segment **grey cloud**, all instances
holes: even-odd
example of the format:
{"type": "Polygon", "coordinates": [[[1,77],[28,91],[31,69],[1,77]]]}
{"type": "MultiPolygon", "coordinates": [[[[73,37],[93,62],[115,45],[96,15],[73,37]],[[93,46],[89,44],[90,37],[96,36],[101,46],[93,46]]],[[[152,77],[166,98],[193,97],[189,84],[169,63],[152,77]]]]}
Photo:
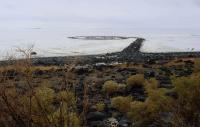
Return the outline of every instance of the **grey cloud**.
{"type": "Polygon", "coordinates": [[[200,16],[200,0],[16,0],[12,1],[4,0],[0,0],[0,21],[24,21],[29,20],[33,21],[54,22],[63,22],[63,24],[70,26],[70,23],[81,23],[87,27],[90,23],[99,27],[103,26],[112,27],[124,26],[125,27],[190,27],[199,28],[200,16]]]}
{"type": "Polygon", "coordinates": [[[200,7],[200,0],[194,0],[194,4],[200,7]]]}

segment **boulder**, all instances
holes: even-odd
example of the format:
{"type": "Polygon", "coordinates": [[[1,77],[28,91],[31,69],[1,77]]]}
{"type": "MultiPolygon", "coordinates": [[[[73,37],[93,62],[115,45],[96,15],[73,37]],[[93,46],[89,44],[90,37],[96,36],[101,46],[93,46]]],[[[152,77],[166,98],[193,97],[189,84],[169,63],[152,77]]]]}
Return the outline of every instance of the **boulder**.
{"type": "Polygon", "coordinates": [[[43,75],[45,72],[42,70],[38,69],[34,71],[34,75],[39,76],[43,75]]]}
{"type": "Polygon", "coordinates": [[[160,83],[158,87],[159,88],[166,88],[170,89],[174,87],[171,83],[169,84],[162,84],[160,83]]]}
{"type": "Polygon", "coordinates": [[[149,70],[145,72],[144,75],[145,78],[150,78],[155,77],[156,74],[155,71],[151,70],[149,70]]]}
{"type": "Polygon", "coordinates": [[[190,60],[187,60],[183,62],[186,64],[189,65],[194,65],[194,61],[190,60]]]}
{"type": "Polygon", "coordinates": [[[103,127],[104,125],[103,121],[93,121],[89,122],[89,127],[103,127]]]}
{"type": "Polygon", "coordinates": [[[19,74],[15,71],[17,70],[11,69],[9,70],[8,70],[4,72],[2,72],[2,76],[8,78],[9,79],[13,79],[19,74]]]}
{"type": "Polygon", "coordinates": [[[118,120],[112,117],[110,118],[109,118],[105,120],[104,121],[104,127],[118,127],[119,123],[118,120]]]}
{"type": "Polygon", "coordinates": [[[74,68],[74,72],[78,74],[79,75],[85,74],[90,72],[91,71],[91,67],[88,65],[84,65],[86,66],[77,66],[74,68]]]}
{"type": "Polygon", "coordinates": [[[178,94],[176,92],[170,91],[172,92],[167,92],[166,95],[167,96],[171,97],[175,99],[178,99],[178,94]]]}
{"type": "Polygon", "coordinates": [[[119,122],[119,127],[130,127],[131,123],[128,119],[124,118],[122,118],[119,122]]]}
{"type": "Polygon", "coordinates": [[[96,111],[98,112],[91,112],[87,114],[87,120],[90,121],[101,121],[105,119],[106,117],[106,115],[104,113],[100,112],[96,111]]]}

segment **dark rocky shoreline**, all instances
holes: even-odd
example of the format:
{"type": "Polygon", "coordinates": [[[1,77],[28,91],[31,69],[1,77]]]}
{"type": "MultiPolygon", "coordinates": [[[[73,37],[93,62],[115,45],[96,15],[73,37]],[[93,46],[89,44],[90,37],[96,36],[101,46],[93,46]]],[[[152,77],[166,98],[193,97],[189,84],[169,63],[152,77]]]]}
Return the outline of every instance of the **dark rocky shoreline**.
{"type": "MultiPolygon", "coordinates": [[[[151,62],[169,60],[176,58],[186,58],[190,57],[193,58],[200,57],[200,52],[180,52],[160,53],[148,53],[140,52],[140,49],[142,45],[145,40],[144,38],[137,38],[136,40],[123,50],[120,52],[109,53],[105,54],[93,55],[70,56],[60,57],[47,57],[33,58],[33,64],[36,65],[61,65],[73,63],[73,62],[78,61],[79,64],[87,64],[106,63],[114,63],[119,62],[117,63],[132,62],[136,63],[147,62],[151,62]]],[[[0,65],[4,65],[8,63],[7,61],[2,61],[1,60],[0,65]]],[[[119,37],[117,38],[123,39],[127,37],[125,37],[119,37]]],[[[93,36],[88,39],[94,39],[94,37],[93,36]]],[[[117,37],[115,36],[113,36],[112,39],[117,37]]],[[[101,37],[103,36],[98,36],[101,37]]]]}
{"type": "Polygon", "coordinates": [[[147,53],[139,52],[144,40],[146,39],[141,38],[137,38],[137,40],[132,43],[126,48],[120,52],[111,53],[107,54],[79,56],[75,56],[59,57],[54,57],[40,58],[36,58],[33,60],[35,65],[62,65],[66,63],[70,63],[78,59],[82,62],[79,64],[87,64],[106,63],[113,63],[117,62],[121,63],[128,62],[133,62],[137,63],[144,62],[152,62],[162,60],[170,60],[176,58],[186,58],[191,57],[193,58],[200,57],[200,52],[181,52],[161,53],[147,53]]]}

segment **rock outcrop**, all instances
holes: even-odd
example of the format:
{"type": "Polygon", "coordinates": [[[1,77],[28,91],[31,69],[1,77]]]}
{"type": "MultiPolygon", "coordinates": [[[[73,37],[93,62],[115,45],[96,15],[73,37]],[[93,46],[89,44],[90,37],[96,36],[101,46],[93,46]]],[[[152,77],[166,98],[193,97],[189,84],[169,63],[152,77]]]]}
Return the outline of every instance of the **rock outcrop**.
{"type": "Polygon", "coordinates": [[[121,54],[132,54],[140,52],[140,48],[142,47],[143,41],[146,40],[142,38],[138,38],[137,40],[132,43],[127,47],[123,50],[122,50],[121,54]]]}

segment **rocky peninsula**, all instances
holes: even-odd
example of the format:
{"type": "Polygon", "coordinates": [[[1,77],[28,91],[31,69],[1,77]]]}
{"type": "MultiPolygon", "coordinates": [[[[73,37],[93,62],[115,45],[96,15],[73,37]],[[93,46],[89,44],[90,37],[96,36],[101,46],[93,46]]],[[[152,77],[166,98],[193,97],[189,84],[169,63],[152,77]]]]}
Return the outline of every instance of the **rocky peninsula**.
{"type": "Polygon", "coordinates": [[[73,37],[69,37],[69,38],[74,39],[81,39],[88,40],[86,39],[93,40],[115,40],[133,38],[138,38],[127,47],[121,51],[120,52],[116,52],[104,54],[94,55],[71,56],[61,57],[51,57],[39,58],[35,58],[33,59],[33,63],[36,65],[63,65],[63,64],[72,62],[75,60],[79,59],[79,62],[81,59],[81,63],[84,64],[106,63],[113,63],[120,62],[118,63],[131,62],[139,63],[144,62],[150,62],[161,61],[170,60],[176,58],[185,58],[192,57],[197,58],[195,57],[200,57],[200,52],[182,52],[154,53],[149,53],[141,52],[140,50],[145,40],[144,38],[136,37],[131,37],[113,36],[77,36],[73,37]]]}

